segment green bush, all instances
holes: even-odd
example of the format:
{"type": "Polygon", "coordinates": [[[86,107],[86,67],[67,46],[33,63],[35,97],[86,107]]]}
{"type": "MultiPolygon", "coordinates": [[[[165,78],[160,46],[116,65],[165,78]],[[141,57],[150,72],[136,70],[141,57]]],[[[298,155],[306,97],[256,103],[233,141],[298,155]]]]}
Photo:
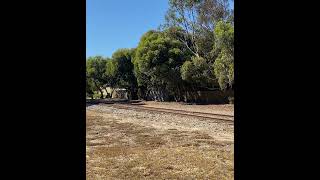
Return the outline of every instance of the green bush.
{"type": "Polygon", "coordinates": [[[96,99],[100,99],[101,94],[99,93],[94,93],[93,98],[96,99]]]}

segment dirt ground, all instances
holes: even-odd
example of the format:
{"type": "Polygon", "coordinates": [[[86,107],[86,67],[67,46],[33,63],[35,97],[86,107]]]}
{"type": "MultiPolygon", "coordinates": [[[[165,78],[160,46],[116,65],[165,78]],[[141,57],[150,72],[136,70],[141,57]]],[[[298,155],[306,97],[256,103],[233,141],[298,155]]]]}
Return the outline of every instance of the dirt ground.
{"type": "Polygon", "coordinates": [[[206,105],[190,105],[174,102],[165,102],[147,101],[143,101],[140,103],[144,105],[141,106],[150,107],[163,108],[167,108],[181,110],[197,112],[212,113],[222,114],[229,115],[234,115],[234,105],[232,104],[228,104],[214,105],[210,104],[206,105]]]}
{"type": "Polygon", "coordinates": [[[163,113],[141,112],[114,108],[102,105],[93,105],[87,107],[87,135],[86,139],[87,169],[87,179],[93,180],[98,179],[215,179],[219,180],[228,179],[233,179],[233,125],[201,119],[181,117],[178,115],[171,115],[163,113]]]}

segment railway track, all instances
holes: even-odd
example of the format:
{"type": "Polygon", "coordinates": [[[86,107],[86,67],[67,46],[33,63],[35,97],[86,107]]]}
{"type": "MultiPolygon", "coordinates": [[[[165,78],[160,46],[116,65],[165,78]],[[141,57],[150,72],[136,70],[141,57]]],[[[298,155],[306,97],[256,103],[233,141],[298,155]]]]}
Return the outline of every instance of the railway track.
{"type": "Polygon", "coordinates": [[[229,123],[233,123],[234,119],[234,116],[230,115],[220,114],[210,113],[198,112],[194,112],[182,110],[170,109],[164,108],[146,107],[138,105],[122,104],[106,104],[104,105],[109,106],[120,109],[136,110],[139,111],[149,111],[161,113],[168,113],[178,115],[193,117],[201,118],[205,119],[221,121],[229,123]]]}

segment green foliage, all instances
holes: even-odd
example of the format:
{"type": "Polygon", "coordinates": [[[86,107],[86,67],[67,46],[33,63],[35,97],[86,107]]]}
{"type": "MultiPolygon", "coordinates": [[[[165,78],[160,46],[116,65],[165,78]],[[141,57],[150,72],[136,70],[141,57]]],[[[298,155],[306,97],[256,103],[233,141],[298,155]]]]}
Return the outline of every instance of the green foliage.
{"type": "Polygon", "coordinates": [[[99,94],[100,93],[94,92],[93,97],[92,95],[93,99],[97,99],[101,98],[101,95],[99,94]]]}
{"type": "Polygon", "coordinates": [[[232,86],[234,79],[234,60],[233,56],[225,51],[222,51],[219,56],[216,60],[213,66],[215,75],[217,78],[221,89],[226,89],[228,85],[231,86],[232,86]]]}
{"type": "Polygon", "coordinates": [[[187,81],[192,84],[204,87],[210,86],[210,84],[214,84],[214,77],[211,71],[209,71],[210,67],[210,66],[203,57],[193,57],[192,56],[191,61],[186,61],[182,66],[181,71],[181,75],[182,79],[187,81]]]}
{"type": "MultiPolygon", "coordinates": [[[[106,80],[105,76],[106,66],[106,61],[103,57],[99,56],[94,56],[96,57],[90,57],[87,59],[86,66],[86,75],[88,80],[87,85],[87,86],[91,85],[91,87],[96,87],[94,88],[101,92],[101,98],[103,98],[102,87],[105,84],[106,80]]],[[[89,87],[89,91],[90,93],[90,89],[89,87]]]]}
{"type": "Polygon", "coordinates": [[[134,77],[133,70],[132,57],[133,53],[132,50],[128,49],[118,49],[112,56],[112,66],[110,74],[115,77],[116,77],[119,82],[118,86],[127,87],[131,86],[132,80],[133,82],[135,78],[134,77]]]}
{"type": "Polygon", "coordinates": [[[233,54],[234,44],[234,28],[232,24],[227,22],[221,21],[217,23],[214,33],[215,35],[215,48],[217,48],[219,50],[223,49],[227,51],[229,52],[227,53],[233,54]]]}
{"type": "Polygon", "coordinates": [[[152,96],[159,100],[163,100],[165,96],[169,99],[183,100],[186,94],[191,94],[200,89],[205,89],[219,87],[223,90],[233,86],[234,82],[234,37],[233,10],[228,8],[228,0],[169,0],[169,9],[166,15],[166,23],[160,31],[151,30],[147,32],[142,36],[138,45],[135,49],[119,49],[113,53],[112,58],[104,58],[100,56],[89,57],[87,60],[87,83],[86,91],[88,97],[98,96],[94,94],[99,91],[103,99],[102,89],[108,86],[115,88],[126,88],[133,97],[138,94],[143,98],[152,96]]]}
{"type": "Polygon", "coordinates": [[[112,58],[111,60],[107,62],[106,76],[109,78],[109,85],[112,87],[117,87],[124,88],[128,89],[131,93],[131,96],[135,97],[137,85],[136,78],[134,74],[133,68],[134,68],[132,61],[135,50],[133,49],[118,49],[117,51],[113,53],[112,58]]]}
{"type": "Polygon", "coordinates": [[[215,51],[218,52],[218,57],[215,61],[212,68],[214,69],[214,73],[216,77],[217,78],[221,89],[225,89],[229,86],[233,87],[232,86],[234,82],[234,28],[232,24],[227,22],[220,21],[217,25],[215,29],[215,38],[216,36],[215,45],[215,51]]]}
{"type": "Polygon", "coordinates": [[[166,15],[166,23],[164,27],[170,28],[176,30],[174,34],[176,39],[183,43],[186,48],[191,51],[194,57],[186,60],[188,60],[183,66],[181,70],[181,78],[197,86],[202,86],[209,87],[216,86],[218,81],[223,90],[226,86],[226,81],[230,86],[233,82],[233,63],[231,66],[229,61],[233,61],[233,38],[234,40],[233,24],[231,24],[233,20],[233,10],[228,8],[229,0],[169,0],[169,9],[166,15]],[[228,66],[228,76],[222,71],[224,64],[228,66]],[[217,70],[213,69],[217,66],[217,70]]]}
{"type": "Polygon", "coordinates": [[[182,44],[178,41],[164,36],[164,34],[160,32],[155,32],[151,33],[148,33],[143,37],[141,42],[138,46],[136,55],[135,59],[140,71],[145,74],[152,78],[155,74],[161,79],[166,79],[170,78],[169,75],[172,71],[176,71],[183,62],[184,61],[183,57],[184,55],[181,50],[182,44]]]}
{"type": "Polygon", "coordinates": [[[95,91],[97,90],[92,80],[92,79],[87,77],[86,80],[86,96],[89,97],[93,97],[94,91],[95,91]]]}
{"type": "Polygon", "coordinates": [[[189,56],[189,52],[185,50],[184,45],[179,41],[174,38],[167,35],[168,32],[149,31],[143,35],[139,44],[136,50],[134,61],[135,73],[139,86],[143,86],[150,90],[151,89],[155,89],[155,91],[159,91],[164,90],[168,91],[170,86],[181,84],[182,80],[180,76],[180,69],[185,60],[189,56]]]}
{"type": "Polygon", "coordinates": [[[103,57],[99,56],[94,56],[96,57],[89,57],[87,60],[86,64],[87,76],[91,78],[94,82],[95,83],[100,84],[98,85],[103,85],[104,81],[104,76],[106,68],[106,61],[103,57]]]}
{"type": "Polygon", "coordinates": [[[194,76],[196,73],[195,67],[192,61],[186,61],[183,65],[181,69],[181,73],[182,79],[187,80],[185,81],[190,81],[190,82],[192,81],[194,76]]]}
{"type": "Polygon", "coordinates": [[[229,0],[169,0],[169,9],[165,17],[166,21],[163,27],[180,27],[184,32],[184,36],[178,39],[186,46],[196,56],[200,56],[206,59],[211,57],[207,57],[212,49],[212,46],[214,42],[214,38],[213,33],[216,23],[222,20],[231,19],[229,15],[233,15],[233,11],[229,7],[229,0]]]}

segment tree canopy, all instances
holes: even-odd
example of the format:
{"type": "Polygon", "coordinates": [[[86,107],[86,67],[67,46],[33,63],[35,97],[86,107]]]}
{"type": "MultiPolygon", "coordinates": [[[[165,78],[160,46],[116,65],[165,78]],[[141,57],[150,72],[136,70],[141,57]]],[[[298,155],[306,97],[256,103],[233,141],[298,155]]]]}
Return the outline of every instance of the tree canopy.
{"type": "Polygon", "coordinates": [[[135,59],[134,57],[135,72],[138,79],[139,85],[145,87],[147,91],[153,91],[153,93],[160,94],[160,97],[156,95],[156,99],[159,98],[162,100],[165,98],[171,98],[168,96],[174,96],[174,86],[178,86],[182,81],[180,74],[180,69],[185,60],[189,57],[190,52],[186,50],[181,42],[169,36],[168,36],[166,32],[153,31],[149,31],[143,35],[139,44],[136,50],[135,59]]]}
{"type": "Polygon", "coordinates": [[[130,92],[131,98],[132,98],[136,99],[137,85],[136,78],[134,74],[134,67],[132,61],[135,49],[120,49],[113,53],[112,58],[108,63],[107,70],[106,72],[108,76],[113,79],[113,83],[114,82],[112,87],[119,87],[128,89],[130,92]]]}
{"type": "MultiPolygon", "coordinates": [[[[99,56],[94,56],[96,57],[90,57],[87,59],[86,66],[86,75],[88,80],[87,83],[92,84],[94,85],[95,89],[97,89],[101,94],[101,96],[99,97],[103,98],[102,86],[106,83],[105,73],[106,69],[106,61],[103,57],[99,56]]],[[[93,88],[89,88],[88,90],[89,90],[93,88]]]]}
{"type": "Polygon", "coordinates": [[[215,75],[217,78],[221,89],[225,89],[229,86],[233,87],[232,86],[234,82],[234,28],[232,23],[228,22],[220,21],[217,25],[215,29],[215,47],[214,51],[218,52],[218,56],[214,63],[213,67],[215,75]]]}
{"type": "Polygon", "coordinates": [[[199,89],[213,89],[220,88],[221,90],[232,89],[234,82],[234,35],[233,10],[229,8],[229,0],[169,0],[169,8],[166,15],[164,24],[157,30],[150,30],[142,35],[137,47],[130,49],[120,48],[113,53],[111,58],[106,58],[99,56],[89,57],[87,60],[87,95],[92,97],[93,92],[99,91],[103,99],[102,89],[107,86],[114,88],[124,88],[128,90],[130,97],[134,99],[139,98],[147,99],[149,98],[162,101],[169,100],[184,101],[187,93],[196,91],[199,89]]]}

